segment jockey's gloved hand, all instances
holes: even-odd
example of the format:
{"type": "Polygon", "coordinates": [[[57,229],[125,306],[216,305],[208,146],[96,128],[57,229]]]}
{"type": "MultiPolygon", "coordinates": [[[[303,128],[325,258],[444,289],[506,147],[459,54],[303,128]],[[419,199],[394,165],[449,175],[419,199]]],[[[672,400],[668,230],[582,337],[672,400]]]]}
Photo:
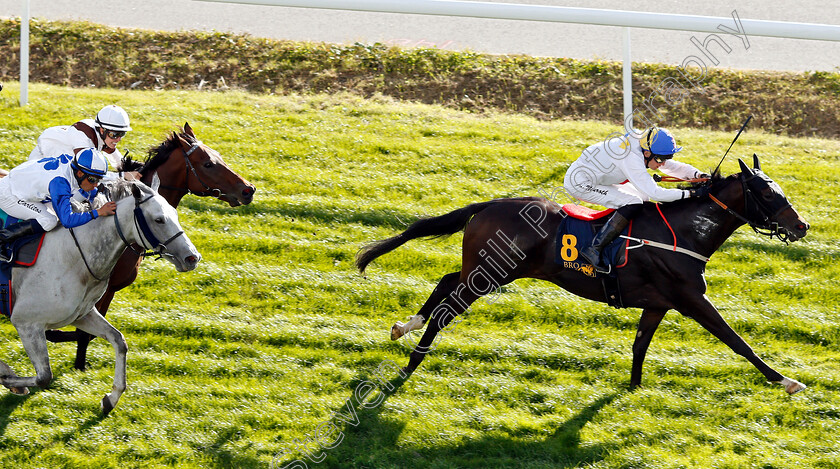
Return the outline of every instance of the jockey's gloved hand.
{"type": "Polygon", "coordinates": [[[703,185],[688,189],[691,197],[703,197],[709,194],[709,186],[703,185]]]}
{"type": "Polygon", "coordinates": [[[711,179],[711,175],[706,173],[698,173],[696,177],[699,179],[711,179]]]}

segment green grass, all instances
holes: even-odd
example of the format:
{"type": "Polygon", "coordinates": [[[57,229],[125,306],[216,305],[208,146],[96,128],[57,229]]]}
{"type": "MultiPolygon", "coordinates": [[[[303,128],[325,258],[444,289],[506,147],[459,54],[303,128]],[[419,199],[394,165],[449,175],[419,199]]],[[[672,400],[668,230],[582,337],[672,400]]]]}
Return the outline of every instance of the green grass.
{"type": "MultiPolygon", "coordinates": [[[[840,328],[835,317],[840,297],[836,214],[840,192],[839,141],[789,138],[753,131],[743,134],[722,167],[725,174],[737,171],[736,158],[760,154],[765,171],[777,181],[813,228],[804,242],[785,246],[742,228],[715,254],[707,269],[710,296],[730,323],[773,368],[810,386],[791,398],[691,320],[670,312],[651,343],[641,390],[628,390],[631,350],[639,310],[617,310],[573,296],[544,282],[521,280],[506,288],[494,305],[480,299],[464,321],[443,334],[438,347],[404,383],[387,364],[405,365],[409,351],[404,343],[387,340],[390,325],[416,312],[442,275],[459,268],[460,237],[413,242],[377,260],[362,279],[351,266],[354,254],[363,243],[395,234],[418,216],[440,214],[478,200],[552,192],[584,146],[618,129],[601,122],[548,122],[510,114],[471,114],[435,106],[400,103],[382,97],[366,100],[353,95],[270,96],[237,92],[123,91],[32,85],[29,106],[18,108],[16,83],[7,83],[0,100],[0,166],[22,163],[41,129],[91,116],[105,103],[117,102],[130,112],[134,129],[123,144],[137,156],[185,121],[258,189],[252,205],[233,209],[218,201],[188,196],[178,208],[183,226],[204,257],[196,271],[178,275],[168,263],[145,261],[137,283],[118,294],[107,317],[128,338],[128,390],[110,416],[102,419],[97,406],[113,380],[113,350],[102,340],[92,342],[87,373],[72,370],[73,345],[49,345],[55,380],[50,388],[24,397],[0,394],[0,463],[1,467],[146,468],[268,467],[276,454],[279,468],[308,453],[325,460],[307,467],[350,468],[831,468],[840,466],[840,328]]],[[[675,128],[683,160],[704,169],[715,167],[733,134],[675,128]]],[[[18,374],[33,372],[12,325],[0,320],[0,353],[18,374]]]]}

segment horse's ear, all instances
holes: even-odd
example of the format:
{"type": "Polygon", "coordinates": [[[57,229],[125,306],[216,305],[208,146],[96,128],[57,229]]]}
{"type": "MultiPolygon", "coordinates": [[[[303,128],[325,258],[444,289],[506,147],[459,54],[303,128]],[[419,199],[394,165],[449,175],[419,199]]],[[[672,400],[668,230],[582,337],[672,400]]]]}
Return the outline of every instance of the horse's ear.
{"type": "Polygon", "coordinates": [[[150,186],[153,191],[158,192],[161,182],[160,180],[157,172],[155,172],[152,179],[151,184],[150,186]]]}
{"type": "Polygon", "coordinates": [[[132,183],[131,185],[130,183],[131,189],[132,195],[133,195],[135,199],[139,201],[142,197],[142,192],[138,184],[134,183],[132,183]]]}
{"type": "Polygon", "coordinates": [[[754,169],[759,170],[761,170],[761,168],[758,156],[754,152],[753,157],[753,165],[754,169]]]}
{"type": "Polygon", "coordinates": [[[185,122],[184,128],[184,133],[193,137],[194,138],[196,138],[194,133],[191,127],[188,123],[189,122],[185,122]]]}
{"type": "Polygon", "coordinates": [[[175,132],[175,137],[176,137],[180,146],[184,152],[186,152],[190,149],[191,145],[187,140],[180,135],[176,133],[175,132]]]}
{"type": "Polygon", "coordinates": [[[742,174],[753,176],[753,171],[745,164],[743,160],[739,158],[740,159],[738,159],[742,174]]]}

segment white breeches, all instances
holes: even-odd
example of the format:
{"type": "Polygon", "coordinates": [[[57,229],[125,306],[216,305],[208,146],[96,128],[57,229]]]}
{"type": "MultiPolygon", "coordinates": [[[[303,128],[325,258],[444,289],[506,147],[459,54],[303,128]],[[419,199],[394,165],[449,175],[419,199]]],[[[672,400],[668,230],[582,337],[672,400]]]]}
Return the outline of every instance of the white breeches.
{"type": "Polygon", "coordinates": [[[0,208],[7,214],[22,220],[28,220],[35,219],[41,226],[44,230],[49,231],[56,227],[58,220],[57,216],[53,212],[51,204],[46,204],[42,202],[33,202],[22,200],[11,194],[10,184],[6,183],[7,177],[0,180],[0,208]]]}

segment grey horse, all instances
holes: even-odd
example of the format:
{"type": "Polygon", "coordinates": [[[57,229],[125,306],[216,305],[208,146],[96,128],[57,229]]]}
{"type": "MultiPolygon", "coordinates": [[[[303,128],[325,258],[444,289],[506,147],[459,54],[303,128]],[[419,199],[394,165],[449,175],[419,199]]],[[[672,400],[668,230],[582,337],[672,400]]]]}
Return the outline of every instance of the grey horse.
{"type": "Polygon", "coordinates": [[[182,230],[175,210],[153,189],[139,182],[118,181],[105,185],[105,190],[117,204],[116,215],[99,218],[71,230],[60,228],[47,233],[39,255],[40,260],[33,267],[13,269],[12,286],[15,300],[11,320],[34,367],[36,376],[20,377],[4,362],[0,360],[0,383],[16,394],[27,394],[32,386],[44,388],[51,382],[52,376],[44,331],[71,325],[108,341],[115,348],[115,372],[113,388],[101,401],[102,411],[106,415],[115,407],[126,387],[126,358],[127,346],[123,335],[96,310],[95,304],[105,292],[111,271],[126,248],[133,243],[143,246],[171,262],[180,273],[193,270],[201,258],[195,247],[182,230]]]}

